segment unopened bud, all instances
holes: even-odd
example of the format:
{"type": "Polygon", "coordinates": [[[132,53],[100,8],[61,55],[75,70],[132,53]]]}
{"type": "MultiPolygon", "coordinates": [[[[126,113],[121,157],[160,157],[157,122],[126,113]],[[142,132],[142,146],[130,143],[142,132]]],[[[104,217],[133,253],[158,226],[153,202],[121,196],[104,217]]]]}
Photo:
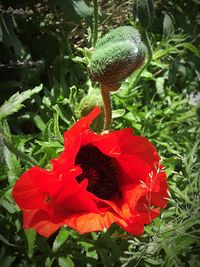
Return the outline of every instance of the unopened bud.
{"type": "Polygon", "coordinates": [[[101,132],[103,128],[104,120],[104,114],[103,109],[104,111],[103,105],[103,101],[100,93],[98,89],[93,89],[92,91],[88,93],[89,94],[85,96],[80,103],[79,110],[80,117],[88,115],[93,109],[96,106],[98,106],[102,111],[94,120],[90,128],[96,132],[101,132]]]}
{"type": "Polygon", "coordinates": [[[145,57],[145,53],[146,49],[140,37],[138,30],[130,26],[123,26],[112,30],[101,39],[99,40],[93,53],[91,58],[90,69],[90,75],[93,80],[98,82],[108,88],[109,91],[115,91],[119,88],[120,82],[130,75],[130,74],[136,70],[143,64],[145,57]]]}

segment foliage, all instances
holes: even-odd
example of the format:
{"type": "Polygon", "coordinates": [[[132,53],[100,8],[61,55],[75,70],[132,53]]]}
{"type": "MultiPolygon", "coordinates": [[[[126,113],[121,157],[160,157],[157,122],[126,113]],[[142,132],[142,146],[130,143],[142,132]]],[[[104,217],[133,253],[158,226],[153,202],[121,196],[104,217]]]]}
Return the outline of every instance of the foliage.
{"type": "MultiPolygon", "coordinates": [[[[33,164],[48,168],[50,159],[57,157],[64,147],[62,135],[79,117],[79,103],[88,91],[94,90],[99,94],[98,84],[92,83],[87,74],[87,65],[90,57],[93,34],[92,2],[78,1],[25,1],[21,0],[16,3],[12,1],[0,1],[0,92],[1,96],[0,103],[0,188],[0,266],[47,266],[156,266],[182,266],[197,267],[200,263],[200,234],[199,229],[200,205],[199,190],[200,186],[199,159],[200,147],[199,106],[191,101],[191,95],[197,95],[199,83],[199,40],[200,18],[198,12],[200,1],[155,1],[155,11],[154,22],[149,32],[154,55],[149,66],[143,70],[138,80],[138,71],[123,82],[120,90],[112,95],[113,113],[114,121],[113,128],[133,127],[137,135],[146,136],[154,143],[163,159],[170,187],[171,198],[168,206],[152,224],[146,227],[143,235],[137,238],[125,233],[114,225],[106,232],[80,235],[67,227],[63,227],[54,235],[47,239],[38,235],[32,230],[23,230],[21,213],[12,198],[12,188],[17,178],[33,164]]],[[[104,1],[99,1],[103,13],[99,13],[100,29],[99,35],[119,21],[113,21],[114,1],[110,0],[104,8],[104,1]]],[[[139,25],[133,20],[132,6],[126,11],[129,15],[128,21],[123,21],[123,25],[139,25]]]]}

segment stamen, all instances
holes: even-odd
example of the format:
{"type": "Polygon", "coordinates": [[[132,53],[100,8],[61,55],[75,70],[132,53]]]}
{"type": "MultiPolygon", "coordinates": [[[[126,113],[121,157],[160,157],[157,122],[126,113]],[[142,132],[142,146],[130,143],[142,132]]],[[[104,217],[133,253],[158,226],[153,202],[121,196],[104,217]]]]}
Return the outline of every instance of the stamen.
{"type": "Polygon", "coordinates": [[[116,165],[115,159],[108,156],[104,154],[96,147],[92,145],[87,145],[81,147],[76,157],[75,162],[76,165],[80,165],[82,169],[82,173],[76,178],[79,183],[84,179],[88,178],[88,185],[87,190],[95,195],[100,198],[105,199],[111,199],[119,189],[117,178],[116,165]]]}

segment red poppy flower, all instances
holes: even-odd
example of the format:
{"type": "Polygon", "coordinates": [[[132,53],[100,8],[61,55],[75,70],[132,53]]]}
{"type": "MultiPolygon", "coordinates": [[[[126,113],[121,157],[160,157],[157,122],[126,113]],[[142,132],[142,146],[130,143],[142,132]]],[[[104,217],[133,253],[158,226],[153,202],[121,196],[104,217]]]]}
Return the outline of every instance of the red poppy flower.
{"type": "Polygon", "coordinates": [[[111,224],[115,223],[131,234],[137,235],[141,235],[144,229],[144,225],[148,224],[159,215],[160,209],[165,207],[167,203],[168,193],[168,186],[166,180],[166,175],[163,170],[163,166],[158,163],[160,159],[155,148],[146,138],[139,136],[134,136],[131,128],[124,129],[109,133],[97,134],[90,130],[89,126],[98,114],[101,112],[99,108],[95,108],[90,114],[80,120],[69,130],[64,133],[64,150],[58,158],[52,160],[52,170],[47,170],[37,167],[33,167],[27,171],[19,178],[14,187],[13,192],[14,200],[23,211],[24,224],[24,228],[33,228],[42,235],[48,237],[60,227],[63,225],[67,225],[81,233],[85,233],[94,231],[98,231],[109,228],[111,224]]]}

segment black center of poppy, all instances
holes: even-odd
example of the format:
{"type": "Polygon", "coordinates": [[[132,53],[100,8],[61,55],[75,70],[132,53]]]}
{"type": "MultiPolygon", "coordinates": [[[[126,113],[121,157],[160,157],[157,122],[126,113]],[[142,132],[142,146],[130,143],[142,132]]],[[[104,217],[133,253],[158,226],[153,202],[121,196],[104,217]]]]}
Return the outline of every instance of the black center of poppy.
{"type": "Polygon", "coordinates": [[[87,145],[81,147],[76,157],[75,162],[76,165],[80,165],[82,169],[82,173],[78,176],[76,178],[79,183],[86,178],[88,179],[88,184],[87,191],[88,191],[94,194],[99,198],[107,200],[112,198],[117,191],[119,191],[119,188],[117,179],[116,164],[114,159],[104,154],[96,147],[92,145],[87,145]]]}

